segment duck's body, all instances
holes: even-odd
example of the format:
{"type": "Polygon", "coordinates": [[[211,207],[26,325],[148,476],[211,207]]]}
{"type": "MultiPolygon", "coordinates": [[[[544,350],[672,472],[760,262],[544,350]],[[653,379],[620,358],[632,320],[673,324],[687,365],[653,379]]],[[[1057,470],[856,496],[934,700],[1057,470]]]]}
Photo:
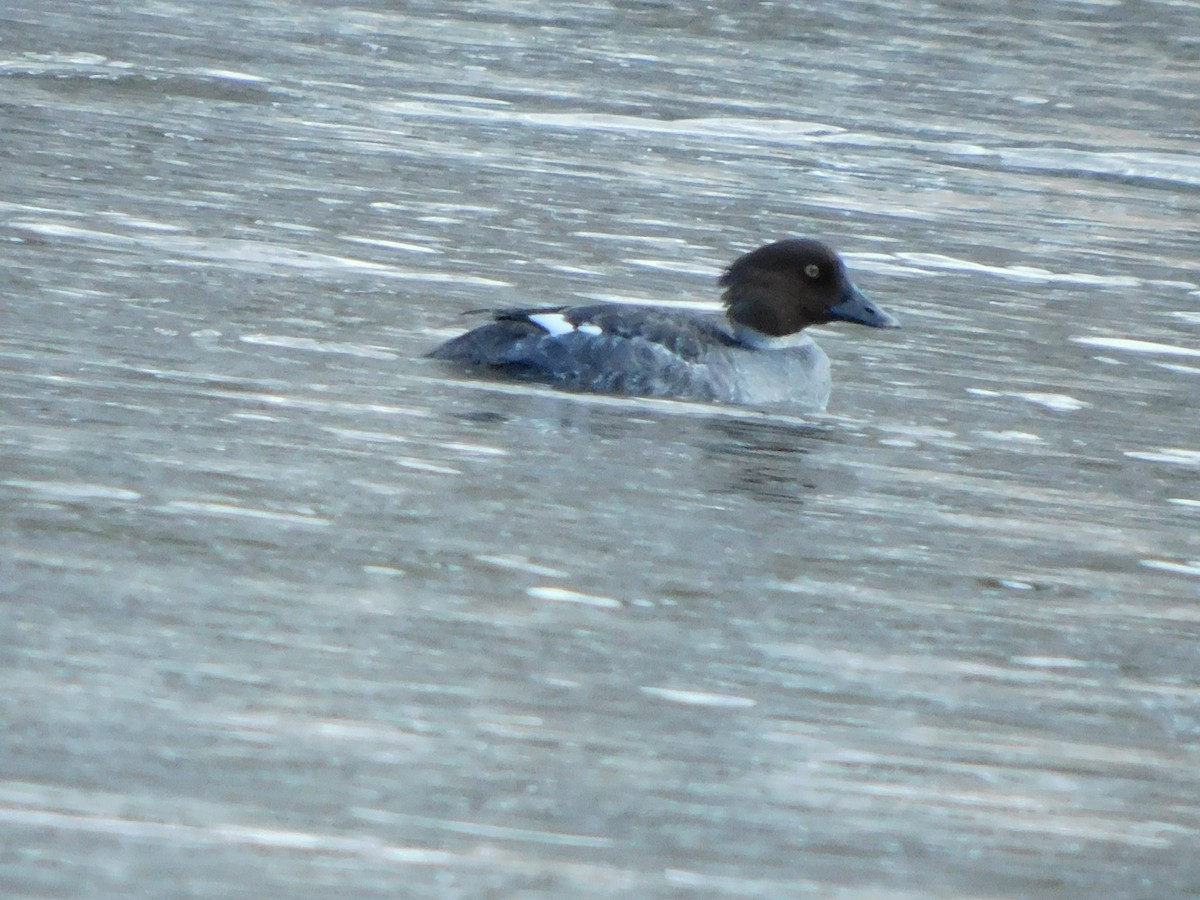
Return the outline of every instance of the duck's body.
{"type": "Polygon", "coordinates": [[[572,389],[606,393],[721,401],[744,404],[792,402],[823,408],[830,392],[830,364],[824,352],[806,335],[796,335],[786,348],[762,350],[738,341],[724,318],[717,315],[613,304],[587,306],[493,311],[494,321],[450,341],[432,352],[433,357],[489,366],[513,378],[553,382],[572,389]]]}
{"type": "Polygon", "coordinates": [[[811,409],[824,409],[832,386],[827,355],[801,330],[809,325],[845,320],[878,327],[897,327],[897,322],[865,298],[848,278],[842,260],[824,244],[811,240],[786,240],[767,245],[737,259],[721,277],[726,316],[618,304],[495,310],[492,322],[453,339],[432,351],[431,357],[493,368],[513,377],[553,383],[584,391],[721,401],[740,404],[789,403],[811,409]]]}

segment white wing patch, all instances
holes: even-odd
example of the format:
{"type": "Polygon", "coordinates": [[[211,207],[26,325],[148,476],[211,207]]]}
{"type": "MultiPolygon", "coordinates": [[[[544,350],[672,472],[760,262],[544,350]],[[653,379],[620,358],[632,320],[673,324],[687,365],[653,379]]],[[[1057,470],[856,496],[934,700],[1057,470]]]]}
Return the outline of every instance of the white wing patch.
{"type": "Polygon", "coordinates": [[[539,326],[551,336],[560,336],[577,331],[589,335],[599,335],[604,332],[600,326],[590,323],[583,323],[578,326],[573,325],[562,313],[534,313],[528,316],[528,320],[539,326]]]}
{"type": "Polygon", "coordinates": [[[539,313],[530,315],[528,319],[543,329],[551,336],[557,336],[569,333],[575,330],[575,326],[567,320],[565,316],[560,313],[539,313]]]}

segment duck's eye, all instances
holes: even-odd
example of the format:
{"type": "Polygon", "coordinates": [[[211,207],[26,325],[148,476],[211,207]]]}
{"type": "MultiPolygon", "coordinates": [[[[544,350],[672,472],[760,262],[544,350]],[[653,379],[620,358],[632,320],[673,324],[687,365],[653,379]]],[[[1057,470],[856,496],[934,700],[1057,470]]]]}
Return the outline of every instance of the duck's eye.
{"type": "Polygon", "coordinates": [[[820,267],[816,264],[809,263],[811,264],[806,265],[804,269],[804,274],[810,279],[817,279],[820,275],[820,267]]]}

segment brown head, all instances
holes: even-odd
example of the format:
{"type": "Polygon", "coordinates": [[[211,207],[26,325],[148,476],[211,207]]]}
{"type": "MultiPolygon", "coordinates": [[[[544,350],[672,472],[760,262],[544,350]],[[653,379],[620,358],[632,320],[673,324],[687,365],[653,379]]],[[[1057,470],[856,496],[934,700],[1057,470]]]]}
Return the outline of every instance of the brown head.
{"type": "Polygon", "coordinates": [[[768,337],[781,337],[793,334],[808,326],[837,321],[849,321],[874,327],[895,328],[899,323],[868,300],[851,281],[841,258],[828,245],[813,239],[785,239],[761,247],[738,258],[722,274],[718,283],[725,289],[722,296],[730,322],[768,337]]]}

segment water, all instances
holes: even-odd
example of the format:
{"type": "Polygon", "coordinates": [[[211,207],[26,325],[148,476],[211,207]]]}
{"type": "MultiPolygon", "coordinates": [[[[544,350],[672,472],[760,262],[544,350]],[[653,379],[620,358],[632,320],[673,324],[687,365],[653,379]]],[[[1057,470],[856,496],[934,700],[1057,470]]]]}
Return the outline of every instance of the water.
{"type": "Polygon", "coordinates": [[[1200,893],[1200,541],[1200,431],[1194,411],[1200,366],[1200,162],[1200,3],[1172,2],[1008,5],[556,3],[274,4],[261,10],[218,3],[8,4],[0,18],[0,303],[0,574],[5,606],[0,674],[0,879],[7,897],[646,896],[1194,896],[1200,893]],[[465,376],[420,357],[482,306],[617,299],[685,303],[715,299],[713,275],[736,254],[787,233],[822,236],[844,252],[861,287],[907,326],[902,332],[820,328],[836,377],[829,414],[804,418],[688,403],[583,397],[465,376]]]}

